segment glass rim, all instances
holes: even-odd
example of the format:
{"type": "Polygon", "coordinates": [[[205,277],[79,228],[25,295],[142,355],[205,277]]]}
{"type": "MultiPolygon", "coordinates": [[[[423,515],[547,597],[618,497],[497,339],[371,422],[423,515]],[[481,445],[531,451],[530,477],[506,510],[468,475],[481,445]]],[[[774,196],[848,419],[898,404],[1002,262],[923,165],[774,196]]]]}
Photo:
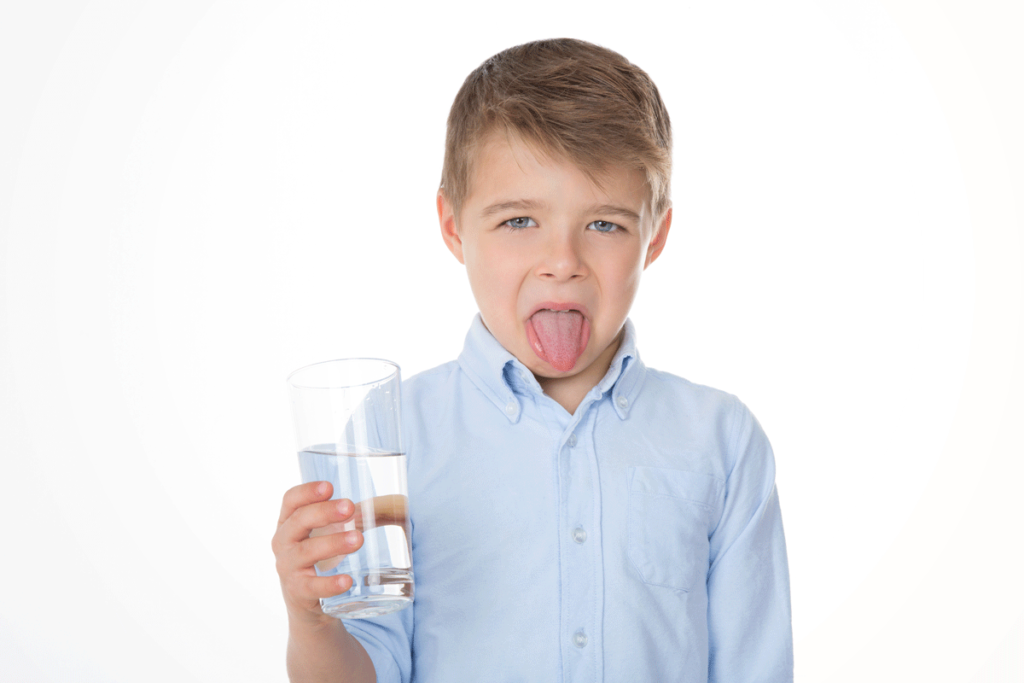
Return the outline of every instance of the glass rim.
{"type": "Polygon", "coordinates": [[[400,374],[400,367],[396,362],[385,359],[370,357],[350,357],[346,358],[339,358],[322,361],[303,366],[291,372],[285,380],[290,389],[320,389],[327,390],[345,388],[352,388],[375,385],[388,381],[400,374]],[[369,381],[350,384],[326,386],[320,385],[301,384],[296,381],[297,375],[318,367],[356,361],[377,363],[390,368],[390,371],[383,374],[378,378],[369,381]]]}

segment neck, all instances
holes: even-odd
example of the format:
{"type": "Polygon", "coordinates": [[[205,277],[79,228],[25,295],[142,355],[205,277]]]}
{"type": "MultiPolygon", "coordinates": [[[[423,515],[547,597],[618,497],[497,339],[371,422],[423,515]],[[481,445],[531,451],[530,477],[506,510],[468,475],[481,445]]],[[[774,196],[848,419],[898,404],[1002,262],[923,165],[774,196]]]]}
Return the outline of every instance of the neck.
{"type": "Polygon", "coordinates": [[[620,346],[624,333],[624,328],[616,338],[602,353],[598,358],[582,371],[574,375],[552,378],[537,376],[538,382],[545,393],[560,405],[570,414],[574,414],[579,405],[587,394],[606,374],[614,357],[620,346]]]}

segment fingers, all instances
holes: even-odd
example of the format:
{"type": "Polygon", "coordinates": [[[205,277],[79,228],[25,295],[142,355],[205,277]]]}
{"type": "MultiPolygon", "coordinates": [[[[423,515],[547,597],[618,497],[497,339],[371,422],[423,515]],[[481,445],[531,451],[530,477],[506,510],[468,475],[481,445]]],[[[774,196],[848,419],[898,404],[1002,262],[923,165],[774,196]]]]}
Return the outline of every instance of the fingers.
{"type": "MultiPolygon", "coordinates": [[[[272,541],[272,549],[277,559],[278,570],[281,575],[296,571],[310,573],[314,565],[321,571],[327,571],[337,565],[343,557],[361,547],[363,542],[362,534],[353,529],[356,506],[347,499],[312,502],[297,508],[279,525],[272,541]]],[[[286,493],[282,509],[287,509],[297,500],[305,500],[318,495],[316,487],[308,487],[304,485],[293,489],[286,493]]]]}
{"type": "Polygon", "coordinates": [[[342,574],[337,576],[322,577],[311,575],[292,575],[287,581],[282,578],[282,588],[286,595],[293,603],[314,611],[319,611],[319,599],[328,598],[344,593],[352,587],[353,581],[349,575],[342,574]]]}
{"type": "Polygon", "coordinates": [[[392,525],[405,526],[408,515],[408,496],[397,494],[392,494],[371,498],[358,503],[357,521],[361,523],[356,527],[363,530],[386,525],[392,525]]]}
{"type": "MultiPolygon", "coordinates": [[[[346,499],[310,503],[297,509],[279,526],[275,537],[276,541],[286,544],[295,544],[309,537],[312,531],[319,528],[341,523],[350,522],[355,511],[355,507],[351,501],[346,499]]],[[[353,524],[349,523],[345,528],[352,528],[353,524]]]]}
{"type": "Polygon", "coordinates": [[[333,493],[333,487],[330,482],[318,481],[295,486],[287,491],[284,496],[278,526],[282,524],[299,508],[308,504],[329,499],[333,493]]]}
{"type": "Polygon", "coordinates": [[[345,556],[358,550],[363,545],[363,536],[357,530],[339,533],[330,533],[309,538],[288,548],[277,556],[277,568],[286,598],[290,601],[299,603],[312,601],[346,592],[351,586],[351,579],[346,575],[323,577],[317,576],[313,570],[314,565],[320,572],[327,572],[338,566],[345,556]]]}
{"type": "Polygon", "coordinates": [[[350,531],[338,533],[339,529],[335,529],[330,531],[317,529],[313,531],[310,538],[302,542],[298,545],[295,557],[301,567],[315,566],[318,571],[325,572],[333,570],[347,555],[355,552],[363,545],[363,535],[357,531],[350,531]]]}
{"type": "Polygon", "coordinates": [[[352,587],[352,579],[349,575],[317,576],[314,567],[322,573],[335,569],[347,555],[356,551],[363,545],[363,536],[355,527],[356,506],[348,499],[330,500],[334,488],[327,482],[313,482],[294,487],[285,493],[277,529],[272,542],[283,593],[290,614],[320,614],[319,600],[344,593],[352,587]]]}

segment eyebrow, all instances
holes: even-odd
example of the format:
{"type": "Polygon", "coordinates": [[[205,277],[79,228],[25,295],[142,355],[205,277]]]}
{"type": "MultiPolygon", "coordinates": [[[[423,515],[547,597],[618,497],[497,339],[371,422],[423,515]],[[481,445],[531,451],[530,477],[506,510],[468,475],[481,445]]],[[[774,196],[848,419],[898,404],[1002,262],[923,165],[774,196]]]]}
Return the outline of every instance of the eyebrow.
{"type": "Polygon", "coordinates": [[[481,212],[481,217],[486,218],[510,210],[534,211],[532,210],[547,208],[545,203],[532,200],[514,200],[490,205],[481,212]]]}
{"type": "Polygon", "coordinates": [[[598,214],[616,216],[623,218],[629,219],[638,224],[640,221],[640,215],[634,211],[624,207],[613,205],[602,205],[592,209],[592,212],[598,214]]]}
{"type": "MultiPolygon", "coordinates": [[[[546,203],[532,200],[514,200],[490,205],[481,212],[481,217],[486,218],[511,210],[528,212],[534,210],[547,208],[546,203]]],[[[620,206],[605,204],[588,209],[588,213],[604,215],[628,219],[638,224],[640,220],[640,216],[637,212],[620,206]]]]}

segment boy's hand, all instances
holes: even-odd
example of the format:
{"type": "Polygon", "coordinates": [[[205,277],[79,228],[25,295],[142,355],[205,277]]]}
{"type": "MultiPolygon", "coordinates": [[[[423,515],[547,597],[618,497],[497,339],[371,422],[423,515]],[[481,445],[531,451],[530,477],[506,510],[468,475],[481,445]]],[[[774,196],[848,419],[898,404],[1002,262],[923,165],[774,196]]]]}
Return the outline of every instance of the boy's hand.
{"type": "Polygon", "coordinates": [[[272,547],[286,605],[290,618],[323,623],[326,618],[330,623],[337,620],[322,614],[318,599],[334,596],[349,590],[353,584],[349,575],[317,577],[314,565],[329,569],[362,546],[363,537],[353,518],[357,508],[350,499],[330,500],[334,487],[328,482],[312,482],[291,488],[284,495],[278,526],[272,541],[272,547]]]}
{"type": "MultiPolygon", "coordinates": [[[[405,526],[407,515],[407,496],[393,494],[382,496],[374,497],[355,504],[355,513],[351,520],[332,524],[319,528],[313,529],[310,533],[310,537],[317,537],[355,529],[360,532],[377,527],[389,525],[405,526]]],[[[324,573],[335,567],[344,559],[344,555],[338,555],[316,562],[314,567],[324,573]]]]}

